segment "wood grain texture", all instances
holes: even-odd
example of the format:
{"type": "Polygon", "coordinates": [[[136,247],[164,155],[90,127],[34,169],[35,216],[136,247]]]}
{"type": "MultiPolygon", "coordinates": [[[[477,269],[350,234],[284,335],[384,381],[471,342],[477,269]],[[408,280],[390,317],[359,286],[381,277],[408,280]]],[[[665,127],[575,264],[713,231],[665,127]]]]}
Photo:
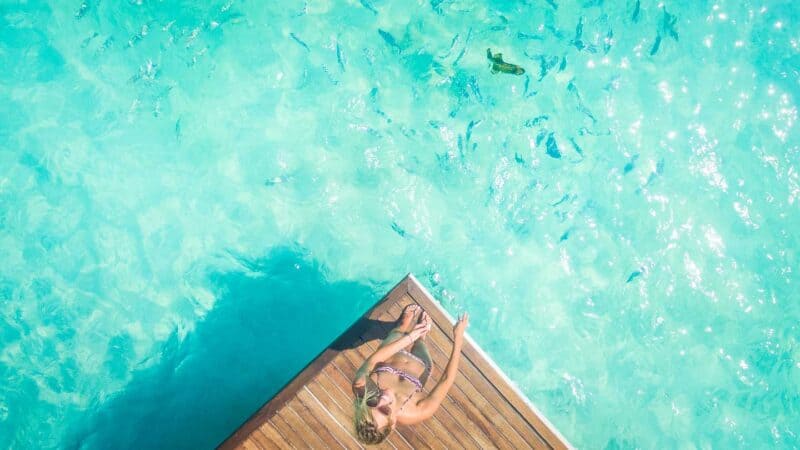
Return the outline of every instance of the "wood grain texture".
{"type": "MultiPolygon", "coordinates": [[[[220,445],[218,449],[329,448],[356,450],[366,448],[353,435],[353,398],[351,383],[357,369],[393,327],[403,307],[416,302],[431,315],[434,325],[426,340],[433,364],[432,373],[424,389],[428,393],[440,379],[452,350],[452,319],[410,273],[266,403],[220,445]]],[[[399,426],[383,444],[373,448],[402,450],[419,449],[480,448],[521,449],[568,449],[572,447],[507,378],[478,346],[469,337],[464,343],[458,377],[442,405],[432,418],[414,426],[399,426]]]]}

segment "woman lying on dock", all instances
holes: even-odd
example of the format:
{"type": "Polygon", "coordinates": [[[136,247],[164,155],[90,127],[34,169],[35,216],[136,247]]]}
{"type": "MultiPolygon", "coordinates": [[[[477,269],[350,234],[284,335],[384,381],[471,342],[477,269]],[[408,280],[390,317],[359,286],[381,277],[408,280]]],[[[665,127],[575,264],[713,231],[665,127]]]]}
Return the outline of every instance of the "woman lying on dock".
{"type": "Polygon", "coordinates": [[[446,396],[457,375],[464,331],[468,324],[468,313],[461,315],[453,328],[453,348],[443,377],[427,395],[421,391],[431,372],[432,364],[424,339],[432,326],[431,318],[418,304],[410,304],[404,309],[396,327],[390,331],[379,347],[362,365],[356,372],[352,387],[355,395],[355,428],[358,439],[365,444],[378,444],[385,440],[397,424],[410,425],[418,423],[432,416],[446,396]]]}

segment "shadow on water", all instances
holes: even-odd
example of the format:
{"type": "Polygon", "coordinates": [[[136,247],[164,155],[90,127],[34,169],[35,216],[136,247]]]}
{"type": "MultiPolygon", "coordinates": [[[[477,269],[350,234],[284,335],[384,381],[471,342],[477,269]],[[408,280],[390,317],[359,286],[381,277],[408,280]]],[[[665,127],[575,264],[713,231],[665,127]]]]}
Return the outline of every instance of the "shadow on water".
{"type": "Polygon", "coordinates": [[[248,267],[258,273],[258,277],[237,273],[213,274],[209,280],[220,294],[214,308],[182,342],[174,333],[161,349],[162,359],[155,366],[137,372],[125,389],[103,405],[70,434],[66,443],[68,448],[94,449],[99,448],[214,448],[274,394],[383,294],[373,287],[352,282],[327,283],[320,267],[292,249],[281,248],[262,260],[247,263],[248,267]]]}

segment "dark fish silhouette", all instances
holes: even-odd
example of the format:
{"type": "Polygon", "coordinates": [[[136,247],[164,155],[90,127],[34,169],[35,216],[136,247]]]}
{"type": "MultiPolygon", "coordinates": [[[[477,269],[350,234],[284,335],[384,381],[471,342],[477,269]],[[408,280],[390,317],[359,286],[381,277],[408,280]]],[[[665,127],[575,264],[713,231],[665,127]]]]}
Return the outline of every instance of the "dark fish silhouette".
{"type": "Polygon", "coordinates": [[[303,47],[306,51],[310,51],[310,49],[308,45],[299,38],[293,33],[290,32],[290,37],[297,43],[303,47]]]}
{"type": "Polygon", "coordinates": [[[379,29],[378,31],[380,35],[386,43],[388,45],[399,53],[402,53],[403,49],[394,37],[389,33],[383,30],[379,29]]]}
{"type": "Polygon", "coordinates": [[[583,28],[583,17],[580,17],[579,21],[576,27],[575,35],[571,42],[571,44],[575,46],[578,50],[582,50],[585,46],[582,40],[583,28]]]}
{"type": "Polygon", "coordinates": [[[677,16],[668,13],[665,6],[663,9],[663,13],[661,27],[662,31],[671,37],[676,41],[678,41],[678,35],[675,26],[677,23],[677,16]]]}
{"type": "Polygon", "coordinates": [[[577,143],[573,137],[570,137],[569,140],[571,143],[576,152],[582,157],[584,156],[583,150],[577,143]]]}
{"type": "Polygon", "coordinates": [[[658,34],[651,49],[649,54],[651,55],[651,56],[656,54],[660,47],[661,42],[662,38],[660,34],[658,34]]]}
{"type": "Polygon", "coordinates": [[[77,19],[81,19],[86,13],[89,9],[89,5],[85,0],[81,5],[79,9],[73,16],[77,19]]]}
{"type": "Polygon", "coordinates": [[[501,53],[497,53],[493,55],[490,49],[487,49],[487,57],[492,63],[492,67],[491,69],[492,73],[496,73],[500,72],[517,75],[523,75],[526,71],[521,67],[511,63],[504,62],[501,53]]]}
{"type": "Polygon", "coordinates": [[[630,283],[632,281],[636,278],[642,275],[643,272],[639,270],[634,270],[629,276],[626,281],[626,283],[630,283]]]}
{"type": "Polygon", "coordinates": [[[609,33],[607,33],[603,43],[603,52],[604,54],[608,54],[612,46],[614,41],[613,38],[613,31],[610,27],[608,32],[609,33]]]}
{"type": "Polygon", "coordinates": [[[368,1],[364,0],[359,0],[361,5],[366,9],[376,15],[378,14],[378,12],[368,1]]]}
{"type": "Polygon", "coordinates": [[[337,41],[336,47],[336,51],[337,61],[340,68],[343,73],[345,70],[345,58],[340,46],[337,41]]]}
{"type": "Polygon", "coordinates": [[[662,7],[663,11],[662,19],[659,25],[656,38],[650,52],[651,56],[656,54],[660,47],[663,36],[668,36],[676,41],[680,40],[678,34],[675,28],[677,23],[677,16],[671,14],[667,12],[666,7],[662,7]]]}
{"type": "Polygon", "coordinates": [[[557,159],[561,158],[561,153],[559,149],[553,131],[547,136],[546,147],[546,153],[547,155],[557,159]]]}
{"type": "Polygon", "coordinates": [[[518,39],[523,40],[534,40],[543,41],[544,37],[540,35],[518,32],[517,37],[518,39]]]}
{"type": "Polygon", "coordinates": [[[545,121],[549,119],[549,116],[545,115],[540,115],[524,122],[524,126],[528,127],[532,127],[536,126],[545,121]]]}
{"type": "Polygon", "coordinates": [[[638,22],[640,11],[640,0],[636,0],[634,10],[632,14],[631,20],[635,23],[638,22]]]}

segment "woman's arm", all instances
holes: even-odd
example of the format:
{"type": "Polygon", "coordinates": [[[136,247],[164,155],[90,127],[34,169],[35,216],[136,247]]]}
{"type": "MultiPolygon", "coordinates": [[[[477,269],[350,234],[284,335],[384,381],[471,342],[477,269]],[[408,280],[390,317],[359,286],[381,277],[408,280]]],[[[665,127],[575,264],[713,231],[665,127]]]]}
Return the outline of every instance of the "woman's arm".
{"type": "Polygon", "coordinates": [[[437,384],[427,397],[418,402],[416,410],[404,419],[404,424],[412,424],[426,419],[432,416],[438,408],[446,396],[449,390],[452,386],[458,373],[458,369],[463,343],[463,334],[465,329],[468,324],[468,314],[464,313],[458,320],[454,327],[453,331],[454,335],[453,346],[449,360],[445,370],[444,376],[437,384]]]}

